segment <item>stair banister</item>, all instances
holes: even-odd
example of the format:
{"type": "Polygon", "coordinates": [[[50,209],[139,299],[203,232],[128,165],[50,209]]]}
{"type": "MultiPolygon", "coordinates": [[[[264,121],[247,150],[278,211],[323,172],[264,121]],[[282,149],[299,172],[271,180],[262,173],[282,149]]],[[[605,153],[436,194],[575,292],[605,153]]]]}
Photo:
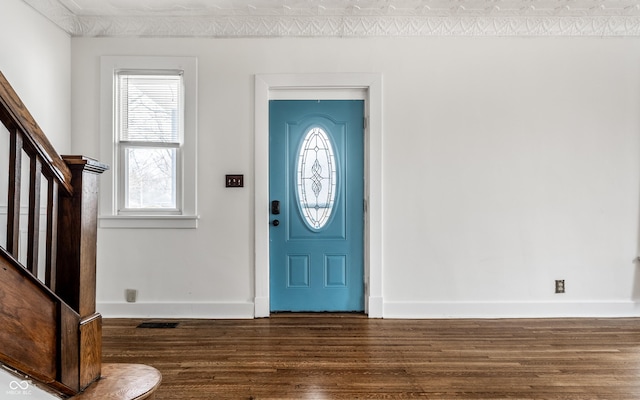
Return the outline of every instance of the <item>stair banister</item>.
{"type": "Polygon", "coordinates": [[[49,141],[4,76],[0,71],[0,120],[9,134],[8,165],[0,157],[0,173],[8,172],[6,244],[0,243],[0,362],[25,373],[67,395],[77,394],[101,376],[101,315],[95,311],[98,178],[108,167],[90,158],[79,156],[60,156],[49,141]],[[26,245],[20,241],[21,203],[27,201],[26,245]],[[45,241],[40,238],[41,208],[46,210],[45,241]],[[44,265],[39,265],[40,246],[44,246],[44,265]],[[25,245],[26,257],[20,259],[20,245],[25,245]],[[25,184],[30,188],[27,196],[20,195],[25,184]],[[22,169],[28,164],[28,176],[22,177],[22,169]]]}

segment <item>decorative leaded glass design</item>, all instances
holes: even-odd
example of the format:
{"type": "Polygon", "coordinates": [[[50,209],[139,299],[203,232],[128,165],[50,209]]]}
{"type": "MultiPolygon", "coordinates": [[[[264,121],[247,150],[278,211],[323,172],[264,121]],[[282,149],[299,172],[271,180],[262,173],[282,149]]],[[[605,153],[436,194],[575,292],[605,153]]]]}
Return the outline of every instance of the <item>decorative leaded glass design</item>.
{"type": "Polygon", "coordinates": [[[336,196],[337,173],[333,146],[326,132],[321,127],[313,127],[306,134],[298,156],[297,175],[297,188],[299,205],[305,221],[310,228],[318,230],[325,226],[331,215],[336,196]]]}

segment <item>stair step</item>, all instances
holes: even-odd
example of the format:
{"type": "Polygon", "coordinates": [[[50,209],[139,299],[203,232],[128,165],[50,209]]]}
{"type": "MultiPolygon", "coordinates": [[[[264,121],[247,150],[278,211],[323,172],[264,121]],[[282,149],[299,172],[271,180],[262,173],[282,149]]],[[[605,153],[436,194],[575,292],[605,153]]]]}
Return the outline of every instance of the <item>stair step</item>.
{"type": "Polygon", "coordinates": [[[103,364],[101,370],[101,378],[88,387],[84,392],[72,397],[73,400],[134,400],[153,399],[154,394],[161,382],[162,376],[158,370],[150,366],[139,364],[103,364]]]}

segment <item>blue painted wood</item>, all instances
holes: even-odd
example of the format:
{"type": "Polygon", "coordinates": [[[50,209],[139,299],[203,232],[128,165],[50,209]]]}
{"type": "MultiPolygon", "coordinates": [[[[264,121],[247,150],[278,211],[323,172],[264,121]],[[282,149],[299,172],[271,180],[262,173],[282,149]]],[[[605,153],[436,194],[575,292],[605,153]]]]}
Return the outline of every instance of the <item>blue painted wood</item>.
{"type": "MultiPolygon", "coordinates": [[[[272,312],[283,311],[364,311],[364,235],[364,130],[363,125],[364,105],[362,100],[328,100],[324,101],[292,100],[271,100],[270,105],[270,179],[270,199],[280,201],[280,214],[271,214],[270,239],[270,306],[272,312]],[[337,184],[334,208],[328,221],[321,229],[315,229],[306,222],[299,203],[297,167],[302,143],[307,133],[314,127],[320,127],[326,132],[334,149],[337,168],[337,184]],[[274,225],[273,220],[279,220],[279,225],[274,225]]],[[[322,179],[319,184],[326,184],[328,180],[322,179]]]]}

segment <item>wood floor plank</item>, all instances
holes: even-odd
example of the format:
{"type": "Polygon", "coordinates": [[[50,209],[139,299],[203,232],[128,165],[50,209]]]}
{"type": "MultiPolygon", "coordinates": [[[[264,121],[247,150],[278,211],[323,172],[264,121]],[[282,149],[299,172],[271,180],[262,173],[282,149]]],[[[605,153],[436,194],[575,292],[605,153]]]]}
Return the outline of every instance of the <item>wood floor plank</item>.
{"type": "Polygon", "coordinates": [[[558,400],[613,399],[620,400],[640,398],[640,319],[516,319],[494,320],[379,320],[351,314],[280,314],[267,319],[244,320],[161,320],[180,323],[174,329],[140,329],[135,326],[150,320],[130,319],[105,319],[103,329],[103,363],[139,363],[151,365],[162,373],[163,380],[155,399],[337,399],[541,399],[558,400]]]}

